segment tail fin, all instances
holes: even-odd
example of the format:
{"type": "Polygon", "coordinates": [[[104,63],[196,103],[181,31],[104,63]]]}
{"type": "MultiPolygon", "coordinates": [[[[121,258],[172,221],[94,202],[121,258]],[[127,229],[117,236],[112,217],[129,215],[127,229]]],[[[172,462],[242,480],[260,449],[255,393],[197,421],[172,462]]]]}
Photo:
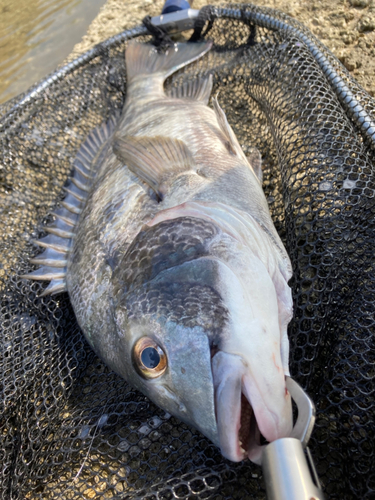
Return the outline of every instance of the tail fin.
{"type": "Polygon", "coordinates": [[[159,53],[155,47],[150,44],[129,43],[125,53],[128,82],[139,76],[158,75],[165,79],[179,69],[201,57],[210,50],[212,46],[212,42],[189,43],[177,43],[169,48],[163,53],[159,53]]]}

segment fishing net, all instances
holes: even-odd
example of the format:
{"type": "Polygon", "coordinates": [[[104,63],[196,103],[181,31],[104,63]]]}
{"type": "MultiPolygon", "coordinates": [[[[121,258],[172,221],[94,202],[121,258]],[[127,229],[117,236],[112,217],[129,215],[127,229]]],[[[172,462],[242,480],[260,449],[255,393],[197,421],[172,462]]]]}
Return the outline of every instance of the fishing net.
{"type": "MultiPolygon", "coordinates": [[[[122,108],[126,93],[124,50],[128,39],[138,36],[141,41],[151,40],[143,26],[103,43],[29,92],[0,107],[0,234],[1,338],[0,342],[1,392],[0,445],[2,499],[177,499],[263,499],[265,492],[260,468],[249,462],[234,464],[225,460],[207,439],[154,405],[108,369],[94,354],[78,328],[67,294],[40,298],[44,285],[18,277],[33,268],[27,261],[39,252],[31,240],[42,237],[52,211],[64,196],[63,187],[71,172],[74,155],[89,132],[122,108]]],[[[292,282],[295,312],[289,331],[291,347],[291,374],[311,396],[317,406],[317,421],[310,446],[327,498],[375,498],[375,408],[374,393],[375,359],[374,333],[375,283],[374,246],[375,242],[374,153],[374,101],[351,77],[335,57],[298,22],[272,10],[246,5],[204,9],[195,33],[214,40],[214,48],[208,56],[169,78],[167,87],[177,86],[181,81],[211,72],[214,78],[214,90],[246,154],[256,147],[262,154],[265,190],[273,220],[290,254],[294,271],[292,282]]]]}

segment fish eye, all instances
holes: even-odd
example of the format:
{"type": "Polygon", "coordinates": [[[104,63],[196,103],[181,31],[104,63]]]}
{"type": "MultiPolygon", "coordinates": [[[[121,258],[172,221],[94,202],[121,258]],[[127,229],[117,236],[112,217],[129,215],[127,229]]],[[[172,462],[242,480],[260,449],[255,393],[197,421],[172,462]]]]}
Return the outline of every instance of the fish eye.
{"type": "Polygon", "coordinates": [[[151,379],[159,377],[165,372],[167,365],[167,356],[161,347],[152,339],[148,337],[141,337],[135,344],[133,348],[132,358],[134,366],[138,373],[143,377],[147,379],[151,379]]]}

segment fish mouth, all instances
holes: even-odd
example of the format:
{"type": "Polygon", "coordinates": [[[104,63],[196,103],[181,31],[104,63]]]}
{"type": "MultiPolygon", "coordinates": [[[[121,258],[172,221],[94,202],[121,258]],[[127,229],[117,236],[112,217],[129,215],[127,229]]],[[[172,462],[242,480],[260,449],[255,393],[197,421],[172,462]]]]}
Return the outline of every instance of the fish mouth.
{"type": "Polygon", "coordinates": [[[266,440],[261,434],[254,413],[253,408],[242,391],[241,398],[241,406],[239,427],[237,439],[238,441],[236,459],[235,461],[240,461],[248,458],[252,461],[260,464],[262,451],[262,440],[265,444],[266,440]]]}
{"type": "Polygon", "coordinates": [[[271,398],[262,387],[262,377],[254,378],[249,372],[249,367],[240,356],[226,353],[220,351],[212,357],[212,369],[214,385],[215,406],[219,443],[223,456],[234,462],[238,462],[247,458],[257,464],[261,465],[263,446],[264,444],[289,435],[292,428],[292,417],[290,396],[285,387],[276,387],[281,384],[275,383],[275,388],[271,388],[274,394],[271,398]],[[280,398],[280,390],[284,392],[280,398]]]}

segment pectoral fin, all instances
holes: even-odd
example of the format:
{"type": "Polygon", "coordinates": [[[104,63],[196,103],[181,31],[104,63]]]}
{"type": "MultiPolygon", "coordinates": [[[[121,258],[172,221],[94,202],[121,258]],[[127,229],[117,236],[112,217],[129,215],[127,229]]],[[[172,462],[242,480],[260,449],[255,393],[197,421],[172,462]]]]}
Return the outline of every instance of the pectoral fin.
{"type": "Polygon", "coordinates": [[[132,137],[128,136],[124,138],[117,137],[114,142],[113,149],[115,153],[127,166],[130,170],[143,180],[160,196],[163,194],[160,189],[163,182],[167,179],[175,176],[182,172],[186,171],[193,170],[194,166],[193,158],[189,150],[184,142],[179,140],[160,136],[158,137],[132,137]]]}

